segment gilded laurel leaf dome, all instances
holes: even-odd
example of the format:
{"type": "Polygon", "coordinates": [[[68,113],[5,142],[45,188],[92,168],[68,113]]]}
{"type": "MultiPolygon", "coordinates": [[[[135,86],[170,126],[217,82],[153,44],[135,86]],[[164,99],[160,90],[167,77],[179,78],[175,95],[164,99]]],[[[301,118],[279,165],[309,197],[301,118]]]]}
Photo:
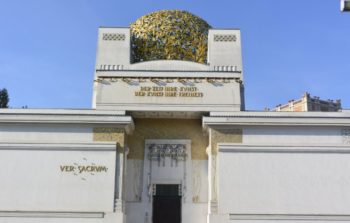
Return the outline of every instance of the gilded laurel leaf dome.
{"type": "Polygon", "coordinates": [[[202,19],[186,11],[174,10],[161,10],[141,17],[130,26],[131,32],[131,42],[133,62],[138,62],[154,60],[183,60],[201,63],[206,63],[207,57],[207,52],[208,32],[210,25],[202,19]]]}

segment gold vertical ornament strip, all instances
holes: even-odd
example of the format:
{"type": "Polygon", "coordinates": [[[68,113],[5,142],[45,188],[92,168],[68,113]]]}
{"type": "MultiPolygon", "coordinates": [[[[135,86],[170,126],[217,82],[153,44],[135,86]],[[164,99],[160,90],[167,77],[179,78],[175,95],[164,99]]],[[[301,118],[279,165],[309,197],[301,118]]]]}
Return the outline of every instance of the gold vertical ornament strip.
{"type": "Polygon", "coordinates": [[[125,143],[125,133],[124,129],[116,128],[100,127],[96,127],[94,128],[93,129],[93,141],[102,142],[116,142],[117,144],[118,153],[119,152],[123,152],[124,151],[125,143]]]}
{"type": "Polygon", "coordinates": [[[215,129],[211,128],[210,131],[210,141],[212,154],[215,155],[217,154],[218,148],[217,144],[220,143],[242,143],[243,137],[243,133],[242,129],[215,129]]]}

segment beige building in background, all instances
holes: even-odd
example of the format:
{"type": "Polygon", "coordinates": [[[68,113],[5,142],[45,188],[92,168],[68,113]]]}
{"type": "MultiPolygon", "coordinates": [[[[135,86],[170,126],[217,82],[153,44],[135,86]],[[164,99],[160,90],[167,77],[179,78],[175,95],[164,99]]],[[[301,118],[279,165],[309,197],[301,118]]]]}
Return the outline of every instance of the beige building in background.
{"type": "Polygon", "coordinates": [[[311,97],[309,93],[306,92],[300,99],[295,100],[291,100],[287,103],[289,104],[280,105],[276,106],[273,110],[274,111],[280,111],[299,112],[316,111],[329,112],[333,112],[340,111],[341,109],[341,101],[340,99],[334,100],[323,100],[318,97],[311,97]]]}
{"type": "Polygon", "coordinates": [[[313,223],[350,221],[350,112],[346,110],[335,112],[253,112],[244,110],[244,83],[242,63],[240,29],[214,29],[202,19],[185,11],[167,10],[144,15],[129,27],[123,28],[104,27],[99,29],[92,109],[0,109],[0,223],[162,223],[243,223],[308,222],[313,223]]]}

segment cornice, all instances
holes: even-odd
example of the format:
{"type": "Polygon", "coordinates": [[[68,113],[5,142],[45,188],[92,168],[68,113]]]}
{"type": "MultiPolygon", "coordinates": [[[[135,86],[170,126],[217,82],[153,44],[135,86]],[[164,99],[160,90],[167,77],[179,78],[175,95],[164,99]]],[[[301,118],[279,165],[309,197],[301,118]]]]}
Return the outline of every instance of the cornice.
{"type": "Polygon", "coordinates": [[[220,143],[218,144],[220,152],[237,153],[327,153],[344,154],[342,153],[350,154],[350,146],[347,144],[334,144],[330,145],[320,144],[310,144],[306,145],[304,144],[300,145],[296,144],[283,145],[279,144],[246,144],[224,143],[220,143]]]}
{"type": "Polygon", "coordinates": [[[61,124],[102,125],[112,125],[117,127],[124,128],[127,132],[131,132],[134,128],[134,125],[132,117],[123,115],[126,112],[120,112],[89,110],[50,109],[0,109],[0,123],[11,124],[61,124]]]}
{"type": "Polygon", "coordinates": [[[102,78],[122,77],[133,78],[147,78],[151,77],[158,78],[234,78],[238,79],[242,78],[241,71],[224,72],[214,71],[190,71],[162,70],[156,71],[158,70],[118,70],[114,71],[96,70],[97,77],[102,78]]]}
{"type": "Polygon", "coordinates": [[[350,113],[344,112],[232,112],[228,113],[211,113],[212,116],[207,117],[203,117],[203,127],[205,128],[210,127],[231,126],[350,126],[350,113]]]}
{"type": "Polygon", "coordinates": [[[16,143],[4,142],[0,142],[0,150],[57,150],[61,151],[65,150],[74,151],[97,151],[95,150],[102,151],[115,151],[116,149],[116,143],[109,142],[79,143],[26,143],[16,143]]]}

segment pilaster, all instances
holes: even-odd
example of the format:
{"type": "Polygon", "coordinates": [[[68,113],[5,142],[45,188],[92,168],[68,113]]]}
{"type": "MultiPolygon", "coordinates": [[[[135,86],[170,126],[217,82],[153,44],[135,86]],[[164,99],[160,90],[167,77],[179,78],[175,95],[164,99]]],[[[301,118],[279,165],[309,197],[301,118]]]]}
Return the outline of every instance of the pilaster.
{"type": "MultiPolygon", "coordinates": [[[[114,212],[120,214],[117,216],[125,216],[125,196],[124,187],[125,183],[124,181],[126,168],[125,167],[126,157],[128,152],[128,148],[126,146],[126,134],[125,129],[116,128],[110,127],[95,127],[93,130],[93,141],[101,141],[116,142],[116,159],[115,163],[116,167],[115,174],[115,184],[114,207],[114,212]]],[[[125,222],[125,217],[120,218],[125,222]]]]}
{"type": "Polygon", "coordinates": [[[209,161],[208,166],[209,194],[208,211],[207,222],[209,223],[218,222],[222,223],[228,221],[228,214],[220,213],[219,207],[218,192],[219,179],[218,170],[218,165],[219,165],[217,157],[218,153],[218,143],[242,143],[242,129],[231,129],[225,128],[221,129],[211,128],[209,130],[209,145],[207,148],[208,159],[209,161]]]}

